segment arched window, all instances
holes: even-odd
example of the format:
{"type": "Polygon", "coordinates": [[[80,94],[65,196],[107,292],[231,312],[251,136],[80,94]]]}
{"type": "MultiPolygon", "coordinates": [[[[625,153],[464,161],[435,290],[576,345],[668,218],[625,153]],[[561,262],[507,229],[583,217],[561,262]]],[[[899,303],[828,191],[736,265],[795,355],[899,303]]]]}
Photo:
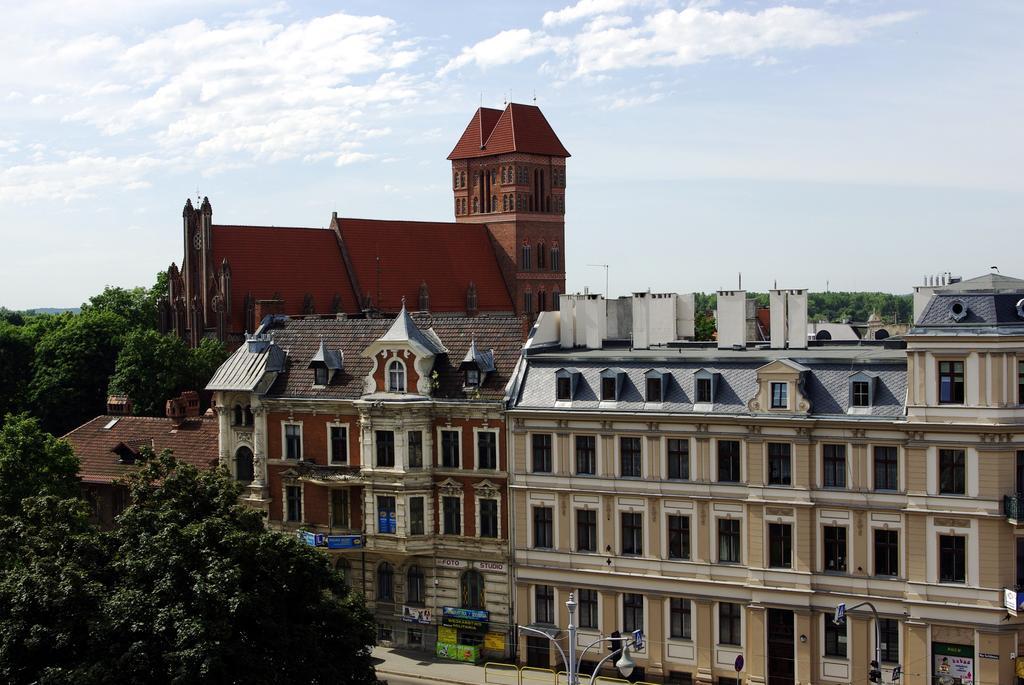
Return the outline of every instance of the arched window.
{"type": "Polygon", "coordinates": [[[831,340],[832,338],[830,332],[826,330],[822,330],[817,332],[816,337],[815,335],[816,340],[823,341],[831,340]]]}
{"type": "Polygon", "coordinates": [[[420,284],[418,298],[419,310],[424,312],[429,311],[429,291],[425,281],[420,284]]]}
{"type": "Polygon", "coordinates": [[[523,296],[523,309],[525,313],[529,314],[533,314],[533,293],[528,287],[523,296]]]}
{"type": "Polygon", "coordinates": [[[349,585],[349,580],[351,576],[351,566],[348,560],[343,557],[339,557],[335,564],[335,570],[342,575],[343,582],[347,588],[349,585]]]}
{"type": "Polygon", "coordinates": [[[383,601],[390,602],[394,600],[394,586],[393,567],[387,562],[383,562],[378,566],[377,575],[377,601],[383,601]]]}
{"type": "Polygon", "coordinates": [[[492,169],[490,173],[491,174],[490,179],[491,177],[491,184],[494,185],[497,183],[497,173],[496,171],[492,169]]]}
{"type": "Polygon", "coordinates": [[[546,311],[547,299],[547,294],[545,290],[541,289],[537,295],[537,306],[538,312],[546,311]]]}
{"type": "Polygon", "coordinates": [[[235,459],[235,470],[236,480],[248,483],[254,479],[254,463],[252,450],[246,446],[240,446],[236,452],[235,459]]]}
{"type": "Polygon", "coordinates": [[[559,304],[560,292],[556,287],[552,292],[551,301],[552,310],[559,311],[559,304]]]}
{"type": "Polygon", "coordinates": [[[497,197],[498,196],[494,195],[491,198],[491,211],[497,211],[497,197]]]}
{"type": "Polygon", "coordinates": [[[479,212],[479,202],[478,198],[474,197],[473,200],[473,210],[472,210],[474,214],[479,212]]]}
{"type": "Polygon", "coordinates": [[[558,242],[554,242],[550,250],[550,267],[552,271],[556,271],[560,270],[560,248],[558,242]]]}
{"type": "Polygon", "coordinates": [[[524,240],[521,250],[521,268],[524,270],[531,270],[531,249],[528,242],[524,240]]]}
{"type": "Polygon", "coordinates": [[[507,195],[503,195],[502,200],[502,211],[508,211],[508,197],[507,195]]]}
{"type": "Polygon", "coordinates": [[[507,183],[507,179],[506,168],[502,166],[501,175],[501,180],[502,184],[503,184],[507,183]]]}
{"type": "Polygon", "coordinates": [[[243,411],[241,405],[235,405],[232,416],[232,425],[238,426],[243,424],[243,411]]]}
{"type": "Polygon", "coordinates": [[[459,198],[455,198],[455,211],[456,215],[461,213],[461,203],[459,198]]]}
{"type": "Polygon", "coordinates": [[[466,185],[466,173],[461,171],[460,176],[460,183],[461,187],[465,187],[466,185]]]}
{"type": "Polygon", "coordinates": [[[522,194],[516,194],[516,202],[517,210],[524,210],[524,200],[522,194]]]}
{"type": "Polygon", "coordinates": [[[453,187],[458,189],[459,185],[459,176],[458,172],[455,172],[453,176],[453,187]]]}
{"type": "Polygon", "coordinates": [[[389,392],[397,392],[404,393],[406,390],[406,383],[405,366],[400,360],[394,360],[389,363],[387,376],[388,380],[388,384],[387,388],[389,392]]]}
{"type": "Polygon", "coordinates": [[[467,313],[475,313],[478,306],[478,300],[477,289],[474,282],[471,281],[468,286],[467,291],[467,313]]]}
{"type": "Polygon", "coordinates": [[[254,422],[253,413],[250,405],[245,405],[243,412],[243,424],[249,426],[253,425],[254,422]]]}
{"type": "Polygon", "coordinates": [[[425,578],[422,569],[416,565],[412,565],[407,572],[407,583],[406,602],[410,604],[423,604],[425,600],[425,578]]]}
{"type": "Polygon", "coordinates": [[[484,609],[485,604],[484,600],[485,596],[484,579],[481,573],[475,570],[467,570],[462,576],[460,584],[461,592],[461,608],[481,610],[484,609]]]}
{"type": "Polygon", "coordinates": [[[542,270],[545,266],[545,242],[540,242],[537,247],[537,268],[542,270]]]}

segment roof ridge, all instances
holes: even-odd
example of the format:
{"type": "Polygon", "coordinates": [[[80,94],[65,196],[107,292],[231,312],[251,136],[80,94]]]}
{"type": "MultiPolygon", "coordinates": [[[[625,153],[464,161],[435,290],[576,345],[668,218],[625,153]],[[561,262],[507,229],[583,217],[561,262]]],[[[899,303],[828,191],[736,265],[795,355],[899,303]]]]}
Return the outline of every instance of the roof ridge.
{"type": "Polygon", "coordinates": [[[509,115],[510,125],[511,129],[512,141],[513,149],[516,149],[516,130],[514,118],[514,114],[511,101],[507,108],[509,115]]]}

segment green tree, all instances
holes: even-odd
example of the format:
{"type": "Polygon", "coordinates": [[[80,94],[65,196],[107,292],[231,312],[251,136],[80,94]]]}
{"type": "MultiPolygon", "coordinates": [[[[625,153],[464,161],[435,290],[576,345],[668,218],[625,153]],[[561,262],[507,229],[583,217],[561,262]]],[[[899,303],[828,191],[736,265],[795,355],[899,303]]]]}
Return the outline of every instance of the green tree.
{"type": "Polygon", "coordinates": [[[110,380],[110,392],[126,394],[132,400],[134,414],[162,417],[166,400],[174,397],[189,384],[191,373],[191,357],[189,349],[180,338],[162,334],[150,329],[138,329],[127,334],[122,348],[117,358],[114,372],[110,380]]]}
{"type": "Polygon", "coordinates": [[[29,387],[29,397],[33,414],[39,417],[47,431],[60,434],[104,412],[109,377],[113,372],[127,323],[122,317],[107,311],[90,311],[82,314],[61,316],[63,325],[50,328],[43,334],[35,349],[33,378],[29,387]]]}
{"type": "Polygon", "coordinates": [[[26,401],[27,388],[32,376],[32,365],[36,340],[32,330],[20,325],[13,325],[0,319],[0,423],[6,414],[27,410],[26,401]]]}
{"type": "Polygon", "coordinates": [[[102,293],[93,296],[81,306],[81,313],[101,311],[113,313],[123,318],[128,324],[130,328],[140,328],[156,330],[158,321],[157,317],[156,296],[153,288],[137,287],[129,289],[107,286],[102,293]]]}
{"type": "Polygon", "coordinates": [[[226,360],[228,353],[223,344],[216,340],[205,338],[200,341],[199,346],[190,352],[189,371],[189,389],[202,390],[207,384],[221,364],[226,360]]]}
{"type": "Polygon", "coordinates": [[[129,505],[110,534],[111,577],[117,579],[105,600],[105,614],[110,625],[101,659],[126,683],[376,683],[369,650],[374,641],[373,622],[360,597],[347,590],[340,574],[331,568],[323,554],[290,536],[267,530],[259,513],[237,502],[241,487],[222,469],[201,471],[190,465],[177,463],[168,451],[158,456],[143,454],[144,466],[128,478],[129,505]]]}
{"type": "Polygon", "coordinates": [[[0,515],[18,516],[22,510],[22,499],[34,496],[54,496],[60,498],[75,498],[79,496],[79,483],[77,475],[79,462],[70,445],[43,431],[36,419],[23,414],[7,416],[0,430],[0,515]]]}

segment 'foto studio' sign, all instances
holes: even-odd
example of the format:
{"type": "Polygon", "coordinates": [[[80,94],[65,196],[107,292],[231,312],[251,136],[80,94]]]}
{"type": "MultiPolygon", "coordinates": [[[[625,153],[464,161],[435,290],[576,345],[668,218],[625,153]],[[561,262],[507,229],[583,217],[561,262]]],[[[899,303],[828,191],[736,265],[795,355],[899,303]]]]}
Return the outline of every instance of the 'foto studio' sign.
{"type": "Polygon", "coordinates": [[[472,567],[484,572],[503,573],[506,571],[506,566],[503,562],[481,561],[469,562],[465,560],[457,559],[448,559],[442,558],[437,561],[438,567],[443,568],[462,570],[472,567]]]}

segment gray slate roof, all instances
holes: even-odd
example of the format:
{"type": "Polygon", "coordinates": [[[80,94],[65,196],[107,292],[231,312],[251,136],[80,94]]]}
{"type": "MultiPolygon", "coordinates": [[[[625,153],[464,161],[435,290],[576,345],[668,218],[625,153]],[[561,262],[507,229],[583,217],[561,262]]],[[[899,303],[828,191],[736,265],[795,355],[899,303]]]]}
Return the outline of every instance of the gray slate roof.
{"type": "Polygon", "coordinates": [[[973,291],[957,292],[939,292],[932,296],[910,334],[925,334],[936,328],[955,333],[959,330],[974,332],[985,329],[992,333],[1005,332],[1009,334],[1020,334],[1024,329],[1024,321],[1017,309],[1017,303],[1024,298],[1024,287],[1016,291],[982,292],[973,291]],[[951,316],[951,308],[954,302],[962,302],[967,308],[966,315],[958,322],[951,316]]]}
{"type": "MultiPolygon", "coordinates": [[[[701,369],[720,374],[712,413],[748,415],[747,403],[757,391],[756,371],[772,360],[764,357],[752,358],[747,361],[725,361],[709,356],[707,360],[692,359],[677,361],[663,358],[652,364],[649,360],[628,361],[615,360],[614,367],[625,372],[627,377],[618,402],[601,402],[599,398],[601,371],[609,366],[608,360],[572,358],[571,363],[554,355],[540,355],[527,358],[527,369],[513,408],[547,409],[555,407],[555,377],[558,370],[564,368],[580,372],[581,376],[571,408],[581,410],[630,412],[683,413],[693,412],[694,374],[701,369]],[[649,404],[644,401],[645,375],[651,368],[667,372],[670,376],[664,403],[649,404]]],[[[875,401],[870,413],[858,414],[856,418],[903,416],[906,390],[906,362],[898,360],[863,363],[851,360],[843,363],[800,359],[799,365],[805,368],[805,388],[813,416],[845,415],[849,405],[849,377],[860,371],[877,374],[875,401]]]]}

